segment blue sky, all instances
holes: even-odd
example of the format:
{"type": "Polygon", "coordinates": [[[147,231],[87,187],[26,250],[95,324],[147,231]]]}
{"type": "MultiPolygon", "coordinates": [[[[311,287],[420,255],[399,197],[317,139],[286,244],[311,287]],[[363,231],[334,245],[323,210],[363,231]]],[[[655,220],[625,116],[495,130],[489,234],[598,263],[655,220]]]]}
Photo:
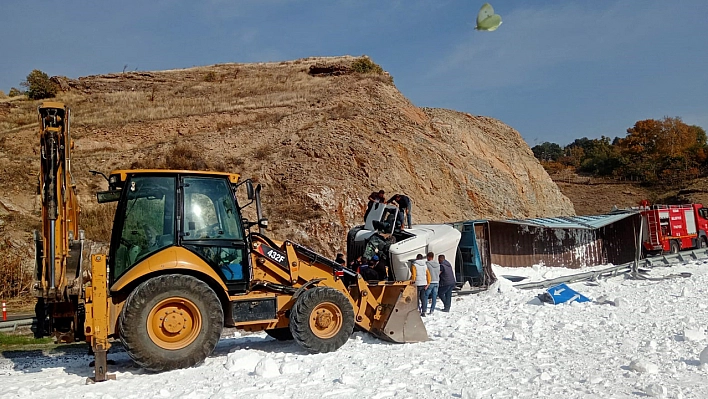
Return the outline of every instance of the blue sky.
{"type": "Polygon", "coordinates": [[[505,21],[496,32],[474,32],[476,14],[483,2],[447,0],[427,1],[312,0],[308,1],[268,0],[166,0],[78,1],[4,0],[0,14],[0,91],[17,87],[32,69],[39,69],[51,75],[82,76],[130,70],[160,70],[230,62],[280,61],[311,56],[368,55],[393,75],[397,88],[417,106],[440,107],[497,118],[517,129],[531,146],[547,140],[564,145],[579,137],[622,136],[637,120],[675,116],[708,129],[708,0],[653,1],[649,0],[499,0],[491,3],[505,21]]]}

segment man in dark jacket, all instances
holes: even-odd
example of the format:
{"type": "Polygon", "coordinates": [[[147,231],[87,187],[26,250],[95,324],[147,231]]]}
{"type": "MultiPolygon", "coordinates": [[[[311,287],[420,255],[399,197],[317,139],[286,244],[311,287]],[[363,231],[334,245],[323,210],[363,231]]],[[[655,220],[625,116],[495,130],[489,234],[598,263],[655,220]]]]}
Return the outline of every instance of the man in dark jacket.
{"type": "Polygon", "coordinates": [[[452,291],[456,283],[452,265],[445,259],[445,255],[441,254],[438,257],[438,262],[440,265],[440,275],[438,295],[442,302],[444,307],[441,311],[445,312],[449,312],[451,304],[451,299],[452,291]]]}
{"type": "Polygon", "coordinates": [[[371,259],[364,263],[359,267],[359,273],[364,280],[370,281],[375,280],[379,280],[379,275],[375,268],[379,260],[378,256],[374,255],[371,259]]]}
{"type": "MultiPolygon", "coordinates": [[[[412,206],[411,201],[409,197],[405,195],[401,194],[396,194],[390,198],[387,202],[389,204],[395,202],[398,207],[401,214],[405,214],[406,219],[407,228],[411,228],[412,220],[412,214],[411,216],[412,206]]],[[[406,227],[404,224],[403,228],[406,227]]]]}
{"type": "Polygon", "coordinates": [[[387,278],[387,271],[386,267],[383,262],[381,262],[378,256],[374,255],[369,263],[369,267],[376,271],[377,275],[376,281],[377,280],[385,281],[387,278]]]}

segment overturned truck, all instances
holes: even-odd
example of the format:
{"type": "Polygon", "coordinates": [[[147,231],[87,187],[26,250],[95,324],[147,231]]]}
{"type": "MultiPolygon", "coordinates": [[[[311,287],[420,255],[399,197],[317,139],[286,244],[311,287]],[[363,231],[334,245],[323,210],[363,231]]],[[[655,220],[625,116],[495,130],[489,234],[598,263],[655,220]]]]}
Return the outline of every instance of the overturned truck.
{"type": "Polygon", "coordinates": [[[368,214],[364,225],[354,227],[349,231],[347,241],[347,257],[349,263],[361,256],[369,257],[375,252],[389,268],[389,277],[396,281],[410,280],[411,276],[410,266],[416,255],[433,252],[436,256],[442,254],[453,265],[456,279],[459,285],[469,282],[473,286],[483,288],[495,281],[491,266],[487,236],[488,232],[486,222],[478,223],[474,221],[456,224],[427,224],[415,225],[408,229],[401,229],[399,207],[376,202],[368,214]],[[477,234],[469,234],[470,230],[477,234]]]}
{"type": "Polygon", "coordinates": [[[349,263],[360,256],[370,255],[373,248],[392,271],[393,279],[400,281],[410,279],[410,265],[417,255],[431,252],[444,255],[453,264],[458,286],[468,282],[472,287],[484,289],[496,280],[492,265],[507,267],[521,267],[539,264],[577,268],[607,264],[620,264],[633,261],[638,254],[639,237],[642,233],[641,215],[635,211],[619,211],[603,215],[497,220],[471,220],[442,224],[415,225],[409,229],[400,229],[398,207],[375,203],[364,225],[355,227],[348,233],[347,252],[349,263]]]}

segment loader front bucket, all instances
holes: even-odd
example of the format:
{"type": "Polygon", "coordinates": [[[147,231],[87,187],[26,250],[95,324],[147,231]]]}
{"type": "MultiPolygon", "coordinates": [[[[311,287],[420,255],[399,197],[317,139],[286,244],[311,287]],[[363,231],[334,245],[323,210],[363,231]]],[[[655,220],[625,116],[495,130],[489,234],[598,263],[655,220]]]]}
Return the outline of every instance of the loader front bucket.
{"type": "MultiPolygon", "coordinates": [[[[360,323],[357,317],[359,326],[380,338],[391,342],[402,343],[424,342],[428,339],[427,331],[420,315],[417,303],[417,289],[408,282],[382,282],[377,285],[368,285],[368,293],[360,297],[362,300],[360,305],[368,307],[360,323]]],[[[360,312],[366,310],[359,308],[360,312]]]]}

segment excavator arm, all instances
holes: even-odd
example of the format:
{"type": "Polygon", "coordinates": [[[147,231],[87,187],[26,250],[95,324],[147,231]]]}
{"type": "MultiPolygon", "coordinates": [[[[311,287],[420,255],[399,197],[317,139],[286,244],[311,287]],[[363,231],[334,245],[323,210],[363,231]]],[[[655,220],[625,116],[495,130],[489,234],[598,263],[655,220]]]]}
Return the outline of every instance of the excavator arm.
{"type": "Polygon", "coordinates": [[[40,165],[38,192],[41,201],[42,219],[42,226],[40,231],[35,232],[36,258],[36,270],[33,291],[37,301],[36,310],[37,322],[35,336],[54,335],[58,340],[69,342],[81,337],[83,329],[83,289],[81,280],[82,268],[83,232],[78,230],[79,207],[76,194],[76,187],[71,172],[71,148],[73,144],[69,131],[70,109],[63,104],[56,102],[44,102],[38,107],[39,121],[40,165]]]}

